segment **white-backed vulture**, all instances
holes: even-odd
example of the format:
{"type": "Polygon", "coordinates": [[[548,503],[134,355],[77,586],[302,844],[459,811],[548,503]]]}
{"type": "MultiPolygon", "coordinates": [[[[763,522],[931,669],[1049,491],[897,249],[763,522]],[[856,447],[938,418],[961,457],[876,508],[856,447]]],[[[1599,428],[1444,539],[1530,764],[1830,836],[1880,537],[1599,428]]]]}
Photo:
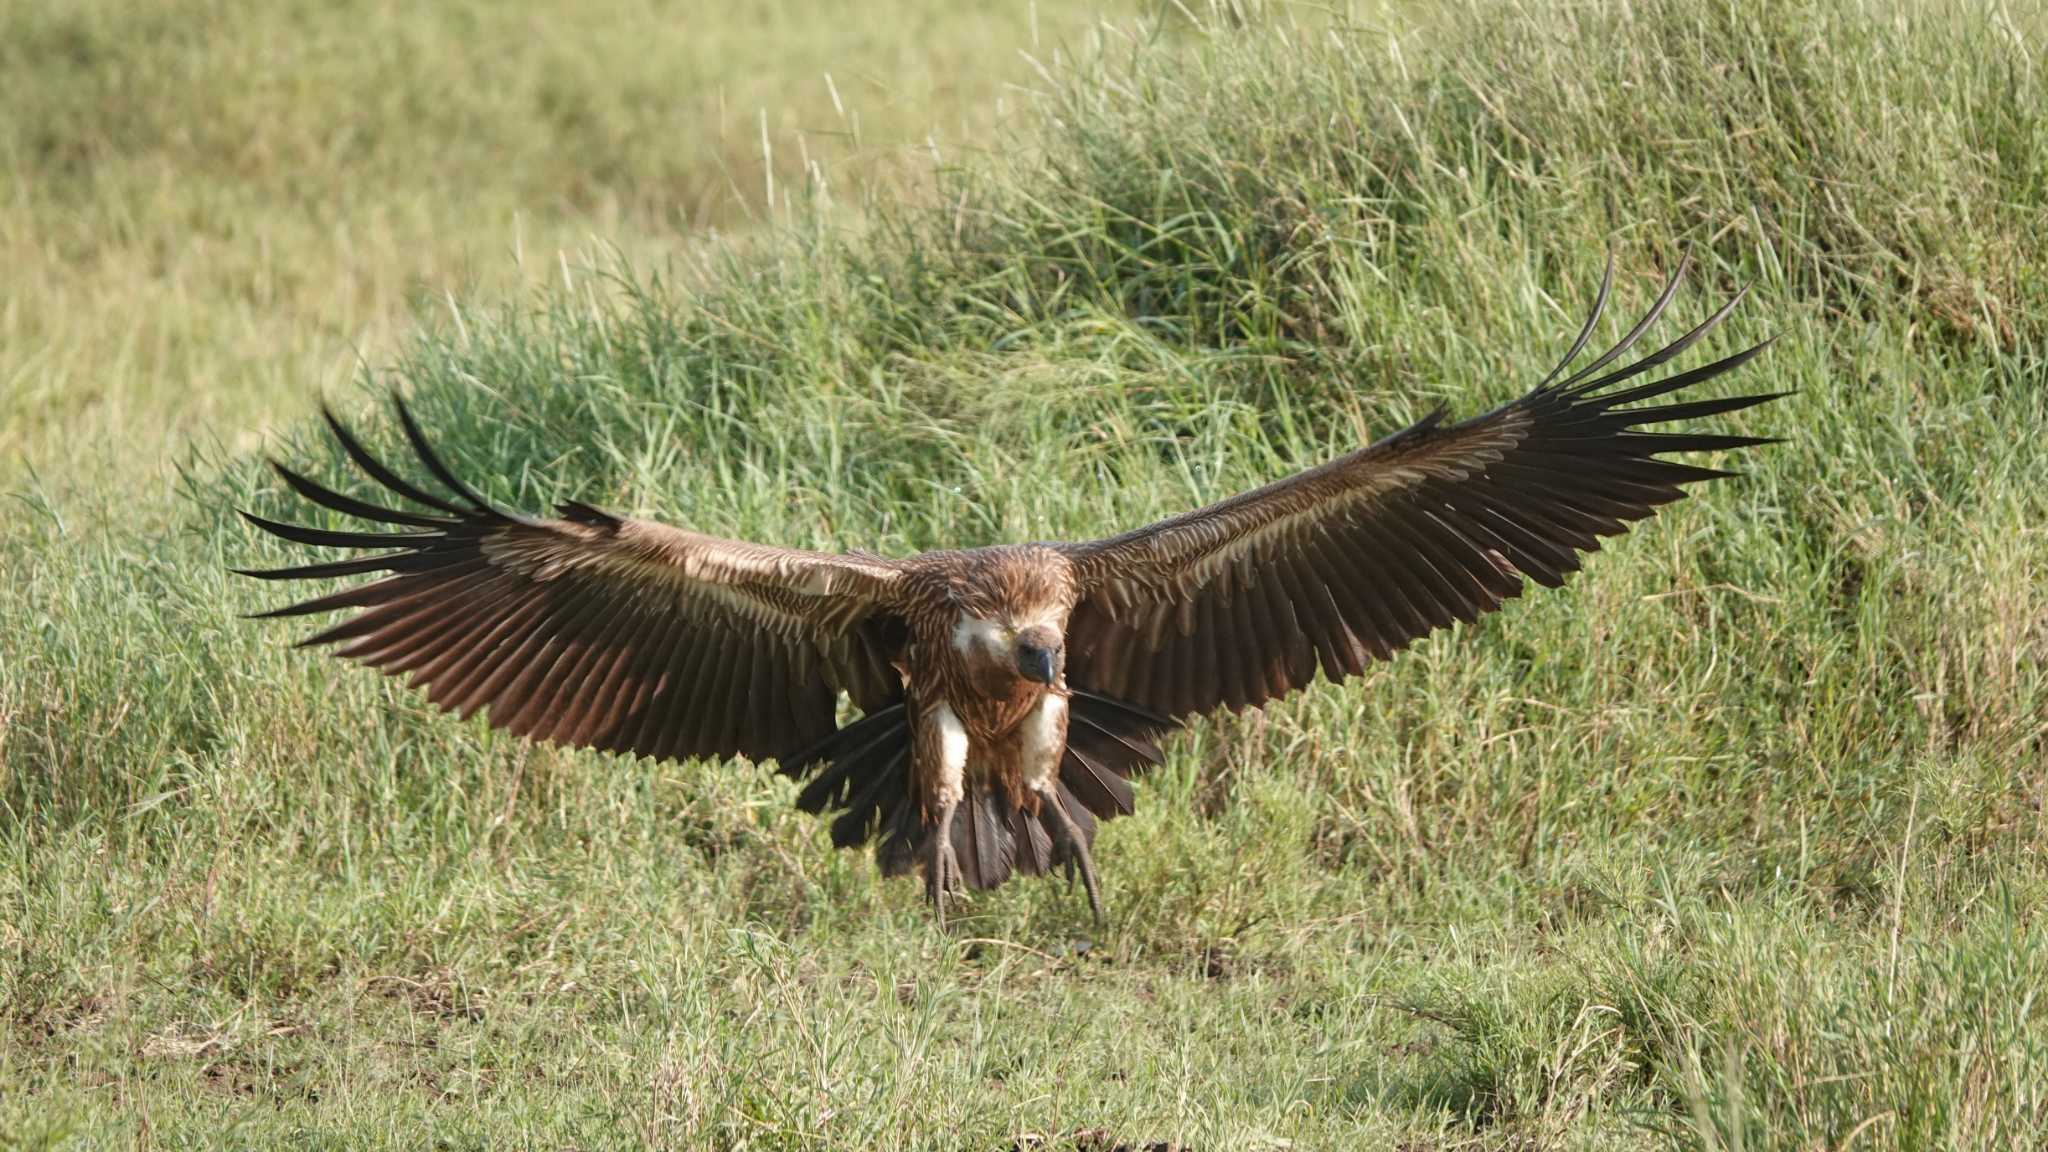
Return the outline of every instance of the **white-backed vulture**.
{"type": "Polygon", "coordinates": [[[797,802],[808,811],[838,810],[830,835],[842,847],[872,841],[886,875],[919,869],[942,922],[948,893],[1062,866],[1079,872],[1098,915],[1101,898],[1091,852],[1097,821],[1132,811],[1131,775],[1162,758],[1155,740],[1198,713],[1258,706],[1323,678],[1339,682],[1430,632],[1498,608],[1531,581],[1555,587],[1600,543],[1722,471],[1663,459],[1667,453],[1741,448],[1767,442],[1749,435],[1644,431],[1646,427],[1740,410],[1774,397],[1756,394],[1638,406],[1742,366],[1763,344],[1690,369],[1643,380],[1701,340],[1741,297],[1662,349],[1615,368],[1671,302],[1683,262],[1646,315],[1612,348],[1567,377],[1605,308],[1613,267],[1572,349],[1533,391],[1486,414],[1450,423],[1442,409],[1379,442],[1229,500],[1104,540],[935,551],[903,559],[801,551],[717,538],[568,503],[547,519],[497,509],[454,476],[400,401],[400,425],[437,492],[397,475],[329,414],[331,432],[359,468],[415,509],[373,506],[275,466],[306,500],[389,528],[347,533],[247,517],[256,527],[301,544],[378,550],[357,558],[247,574],[268,580],[384,575],[265,615],[352,612],[304,643],[406,677],[436,705],[534,739],[669,760],[748,756],[806,780],[797,802]],[[839,727],[842,692],[863,715],[839,727]]]}

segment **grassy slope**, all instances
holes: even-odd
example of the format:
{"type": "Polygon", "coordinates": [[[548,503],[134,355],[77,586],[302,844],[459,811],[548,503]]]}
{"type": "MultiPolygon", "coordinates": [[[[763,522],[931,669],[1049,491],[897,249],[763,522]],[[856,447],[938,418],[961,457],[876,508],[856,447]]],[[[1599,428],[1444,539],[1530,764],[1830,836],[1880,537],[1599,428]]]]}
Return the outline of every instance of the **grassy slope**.
{"type": "MultiPolygon", "coordinates": [[[[423,1123],[454,1145],[1004,1147],[1017,1134],[1093,1127],[1198,1146],[1637,1147],[2019,1147],[2048,1138],[2043,741],[2048,719],[2048,368],[2048,153],[2039,26],[1888,3],[1775,2],[1750,16],[1655,0],[1625,16],[1477,4],[1400,41],[1254,25],[1172,50],[1111,41],[1100,62],[1057,76],[1043,133],[865,232],[803,228],[715,267],[705,291],[584,281],[530,305],[430,321],[396,372],[469,472],[527,506],[567,493],[720,531],[817,545],[885,548],[1098,532],[1235,489],[1450,401],[1467,410],[1519,389],[1572,328],[1604,249],[1625,257],[1624,312],[1689,239],[1701,257],[1680,321],[1740,281],[1757,289],[1724,340],[1782,336],[1740,383],[1801,390],[1740,424],[1792,440],[1596,559],[1584,577],[1346,685],[1196,728],[1101,844],[1112,921],[1099,930],[1056,884],[1018,884],[977,902],[962,934],[937,935],[907,884],[886,885],[786,806],[788,787],[744,766],[641,766],[519,744],[433,715],[397,686],[284,651],[279,633],[229,618],[263,601],[219,566],[277,556],[231,521],[231,505],[286,506],[246,458],[195,472],[182,522],[161,536],[58,532],[92,495],[9,527],[0,619],[0,800],[7,815],[0,929],[0,1133],[197,1144],[229,1124],[242,1142],[410,1146],[423,1123]]],[[[308,435],[292,453],[336,464],[308,435]]]]}
{"type": "Polygon", "coordinates": [[[821,0],[761,0],[700,15],[689,6],[630,0],[504,6],[471,0],[448,3],[86,0],[64,4],[0,1],[0,322],[0,481],[18,480],[23,457],[44,474],[76,473],[81,452],[129,483],[175,457],[192,434],[221,432],[246,451],[272,416],[300,416],[316,388],[345,384],[362,355],[385,358],[409,325],[409,304],[554,277],[557,251],[615,246],[653,262],[714,228],[745,227],[762,213],[772,159],[777,200],[802,189],[808,160],[824,163],[840,196],[927,164],[932,148],[954,161],[984,135],[1008,84],[1032,78],[1018,50],[1044,54],[1104,6],[1057,0],[1035,6],[957,6],[934,0],[884,0],[850,22],[821,0]]]}

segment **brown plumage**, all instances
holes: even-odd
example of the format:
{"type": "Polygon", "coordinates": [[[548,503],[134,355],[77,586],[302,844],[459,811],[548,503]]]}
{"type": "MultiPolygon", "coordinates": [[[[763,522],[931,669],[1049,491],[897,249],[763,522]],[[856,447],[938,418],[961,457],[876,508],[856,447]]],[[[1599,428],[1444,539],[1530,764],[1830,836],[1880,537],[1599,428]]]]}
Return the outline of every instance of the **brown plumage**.
{"type": "Polygon", "coordinates": [[[399,529],[373,533],[327,531],[247,517],[257,527],[300,544],[385,549],[365,557],[248,574],[265,580],[387,574],[265,615],[282,617],[347,608],[355,614],[305,641],[410,680],[436,705],[531,738],[664,759],[745,755],[806,779],[797,803],[811,813],[837,809],[830,836],[841,847],[872,841],[886,875],[920,868],[942,921],[948,893],[1064,866],[1101,908],[1091,850],[1097,822],[1133,811],[1132,775],[1162,759],[1156,739],[1196,713],[1256,706],[1323,678],[1337,682],[1453,621],[1470,621],[1521,593],[1524,577],[1555,587],[1606,537],[1683,495],[1682,485],[1729,474],[1660,458],[1670,452],[1743,448],[1767,441],[1742,435],[1643,432],[1644,426],[1735,411],[1774,398],[1761,394],[1624,409],[1738,368],[1763,345],[1645,384],[1615,387],[1668,363],[1721,322],[1736,300],[1665,348],[1614,370],[1675,294],[1683,263],[1648,313],[1616,346],[1565,380],[1605,307],[1612,269],[1573,348],[1532,393],[1460,424],[1437,412],[1384,440],[1247,494],[1106,540],[937,551],[901,560],[782,549],[704,536],[571,503],[549,520],[499,510],[458,481],[400,402],[399,421],[421,466],[446,492],[422,489],[379,462],[330,414],[330,430],[359,468],[423,512],[369,505],[276,466],[287,484],[313,503],[399,529]],[[835,721],[842,692],[863,715],[842,728],[835,721]]]}

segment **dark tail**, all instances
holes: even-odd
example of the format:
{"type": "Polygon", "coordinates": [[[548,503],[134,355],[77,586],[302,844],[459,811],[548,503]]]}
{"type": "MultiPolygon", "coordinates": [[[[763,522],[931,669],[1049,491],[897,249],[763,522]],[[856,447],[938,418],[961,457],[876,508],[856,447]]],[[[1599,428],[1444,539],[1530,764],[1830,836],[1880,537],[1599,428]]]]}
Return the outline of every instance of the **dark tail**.
{"type": "Polygon", "coordinates": [[[812,776],[795,801],[801,810],[820,815],[829,808],[843,810],[831,823],[831,835],[835,847],[855,847],[867,841],[878,827],[887,830],[916,815],[910,812],[908,780],[911,737],[906,706],[900,702],[866,715],[782,764],[783,773],[797,777],[812,776]]]}
{"type": "MultiPolygon", "coordinates": [[[[911,735],[907,708],[901,702],[862,717],[785,763],[786,774],[809,778],[796,803],[811,814],[839,810],[830,827],[834,846],[855,847],[874,839],[877,862],[885,876],[905,875],[916,868],[928,831],[908,788],[911,735]]],[[[1091,847],[1098,823],[1135,810],[1130,777],[1164,759],[1154,740],[1179,726],[1170,719],[1116,699],[1077,689],[1070,695],[1068,741],[1054,792],[1083,849],[1091,847]]],[[[1054,815],[1020,810],[1003,791],[977,791],[965,797],[951,832],[962,878],[973,888],[994,888],[1015,873],[1040,875],[1071,862],[1073,854],[1054,833],[1054,815]]]]}
{"type": "Polygon", "coordinates": [[[1058,796],[1085,844],[1092,846],[1097,821],[1133,813],[1135,801],[1129,778],[1164,761],[1155,739],[1179,727],[1175,721],[1119,699],[1076,688],[1070,696],[1067,747],[1060,766],[1058,796]]]}
{"type": "Polygon", "coordinates": [[[1036,819],[1013,809],[1007,796],[996,790],[978,790],[963,798],[962,809],[952,826],[953,842],[962,877],[972,889],[993,888],[1008,879],[1019,863],[1019,833],[1025,824],[1036,825],[1036,819]]]}
{"type": "MultiPolygon", "coordinates": [[[[1000,885],[1016,871],[1030,876],[1045,873],[1056,860],[1050,836],[1038,817],[1012,806],[1005,792],[978,790],[964,797],[950,833],[961,877],[971,888],[984,889],[1000,885]]],[[[918,866],[933,830],[924,825],[916,805],[905,799],[875,828],[877,865],[885,876],[907,875],[918,866]]]]}

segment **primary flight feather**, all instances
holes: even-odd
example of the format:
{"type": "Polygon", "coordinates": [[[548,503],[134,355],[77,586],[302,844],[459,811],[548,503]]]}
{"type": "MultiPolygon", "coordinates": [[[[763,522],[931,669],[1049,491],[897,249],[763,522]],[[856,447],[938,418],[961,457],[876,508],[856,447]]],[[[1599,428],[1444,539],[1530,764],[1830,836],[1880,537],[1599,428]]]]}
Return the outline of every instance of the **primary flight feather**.
{"type": "Polygon", "coordinates": [[[407,678],[438,706],[535,739],[665,759],[750,757],[807,780],[797,802],[809,812],[837,811],[830,833],[840,847],[873,842],[885,875],[919,870],[942,923],[948,894],[1062,866],[1079,873],[1098,915],[1101,896],[1091,852],[1097,822],[1133,811],[1132,775],[1162,759],[1156,740],[1194,714],[1259,705],[1324,677],[1338,682],[1432,631],[1495,609],[1531,580],[1556,587],[1599,542],[1683,495],[1683,485],[1730,474],[1661,458],[1667,453],[1738,448],[1769,442],[1754,436],[1643,431],[1653,425],[1740,410],[1779,393],[1636,406],[1740,367],[1765,345],[1636,385],[1713,330],[1741,296],[1664,348],[1616,369],[1670,302],[1685,270],[1682,261],[1647,314],[1613,347],[1568,377],[1606,306],[1612,268],[1572,349],[1531,393],[1481,416],[1451,424],[1440,410],[1390,437],[1252,492],[1106,540],[935,551],[904,559],[793,550],[711,537],[568,502],[550,519],[496,509],[442,463],[401,400],[397,415],[418,463],[444,491],[423,489],[380,462],[330,413],[328,427],[357,467],[417,510],[371,505],[274,464],[287,485],[309,501],[392,529],[342,533],[245,516],[254,526],[298,544],[381,550],[350,559],[244,574],[268,580],[385,575],[265,614],[355,613],[302,642],[407,678]],[[862,716],[837,725],[841,692],[862,716]]]}

